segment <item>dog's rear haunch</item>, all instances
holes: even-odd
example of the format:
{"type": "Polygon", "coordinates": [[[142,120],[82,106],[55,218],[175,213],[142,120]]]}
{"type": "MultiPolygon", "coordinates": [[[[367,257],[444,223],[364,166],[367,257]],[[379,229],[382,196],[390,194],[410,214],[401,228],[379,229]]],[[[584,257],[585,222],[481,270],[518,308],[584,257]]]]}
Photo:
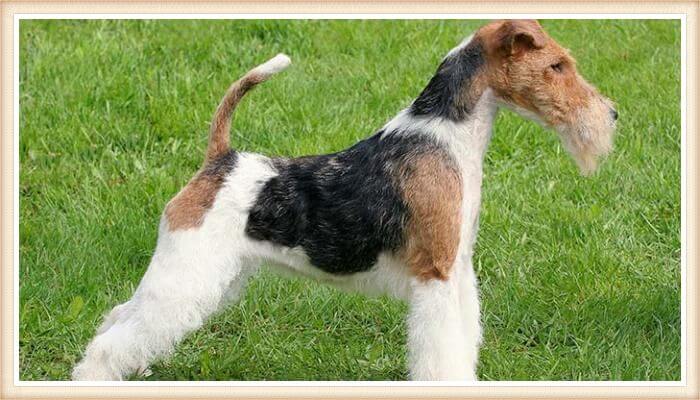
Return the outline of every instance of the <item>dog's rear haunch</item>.
{"type": "Polygon", "coordinates": [[[114,308],[107,316],[73,373],[74,380],[116,380],[147,369],[152,360],[167,355],[184,335],[200,327],[212,313],[239,299],[247,281],[262,263],[349,290],[393,295],[409,302],[408,329],[409,373],[414,380],[475,380],[481,333],[478,288],[471,260],[478,224],[483,161],[498,108],[503,105],[556,131],[584,174],[593,173],[599,157],[610,151],[617,114],[612,105],[578,74],[573,58],[543,31],[535,20],[505,20],[487,24],[446,55],[428,84],[411,104],[370,137],[339,153],[297,158],[273,158],[229,149],[229,130],[233,109],[249,89],[290,64],[283,54],[254,69],[231,86],[214,116],[204,165],[194,178],[169,202],[161,220],[155,254],[132,299],[114,308]]]}

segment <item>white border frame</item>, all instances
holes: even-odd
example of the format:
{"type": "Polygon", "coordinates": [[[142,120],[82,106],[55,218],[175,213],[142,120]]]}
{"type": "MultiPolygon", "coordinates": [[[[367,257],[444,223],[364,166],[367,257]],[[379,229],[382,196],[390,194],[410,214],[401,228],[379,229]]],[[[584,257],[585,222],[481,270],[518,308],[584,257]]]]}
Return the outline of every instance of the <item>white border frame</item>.
{"type": "Polygon", "coordinates": [[[68,14],[18,13],[13,17],[13,45],[15,50],[13,56],[13,128],[16,133],[13,137],[14,192],[13,201],[14,216],[13,233],[14,260],[13,277],[13,384],[18,387],[218,387],[253,387],[257,386],[278,387],[462,387],[561,387],[572,386],[595,387],[685,387],[687,383],[687,316],[686,303],[687,249],[684,243],[688,229],[686,208],[682,205],[687,203],[687,123],[686,112],[687,80],[687,63],[686,14],[672,13],[641,13],[637,14],[595,13],[527,13],[501,14],[485,13],[463,14],[443,13],[429,14],[361,13],[344,14],[332,13],[297,13],[278,14],[262,13],[220,14],[206,13],[198,14],[154,13],[104,13],[92,14],[72,13],[68,14]],[[81,19],[85,20],[108,19],[128,20],[161,19],[195,20],[199,19],[234,20],[266,19],[299,20],[335,19],[350,20],[360,19],[383,20],[443,19],[449,20],[497,19],[516,19],[528,18],[543,19],[574,19],[581,20],[644,19],[681,20],[681,229],[681,381],[481,381],[468,383],[460,381],[429,382],[423,381],[127,381],[105,382],[43,381],[23,381],[19,379],[19,181],[19,21],[24,20],[51,19],[81,19]]]}

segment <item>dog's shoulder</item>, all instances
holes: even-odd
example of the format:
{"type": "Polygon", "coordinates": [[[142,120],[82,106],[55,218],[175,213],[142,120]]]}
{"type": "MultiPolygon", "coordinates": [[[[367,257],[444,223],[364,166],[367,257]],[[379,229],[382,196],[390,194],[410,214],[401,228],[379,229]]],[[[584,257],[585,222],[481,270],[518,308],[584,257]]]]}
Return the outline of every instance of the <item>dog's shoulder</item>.
{"type": "Polygon", "coordinates": [[[415,159],[401,184],[402,196],[411,215],[405,228],[405,245],[400,252],[415,275],[425,279],[436,278],[445,280],[457,254],[462,216],[461,211],[463,192],[461,174],[454,160],[445,152],[430,152],[421,154],[415,159]]]}

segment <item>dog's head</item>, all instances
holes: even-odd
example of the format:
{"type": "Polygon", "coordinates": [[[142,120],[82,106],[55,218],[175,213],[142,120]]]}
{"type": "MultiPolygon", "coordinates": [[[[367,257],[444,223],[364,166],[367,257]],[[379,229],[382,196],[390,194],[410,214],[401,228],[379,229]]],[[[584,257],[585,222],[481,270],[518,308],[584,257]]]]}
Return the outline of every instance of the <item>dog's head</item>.
{"type": "Polygon", "coordinates": [[[558,132],[566,149],[571,153],[583,174],[590,174],[596,169],[598,158],[608,153],[612,147],[612,140],[617,118],[617,113],[611,101],[602,95],[577,72],[576,63],[569,53],[544,32],[536,20],[503,20],[493,22],[479,29],[474,37],[482,45],[486,60],[485,69],[487,84],[494,92],[500,102],[518,113],[558,132]]]}

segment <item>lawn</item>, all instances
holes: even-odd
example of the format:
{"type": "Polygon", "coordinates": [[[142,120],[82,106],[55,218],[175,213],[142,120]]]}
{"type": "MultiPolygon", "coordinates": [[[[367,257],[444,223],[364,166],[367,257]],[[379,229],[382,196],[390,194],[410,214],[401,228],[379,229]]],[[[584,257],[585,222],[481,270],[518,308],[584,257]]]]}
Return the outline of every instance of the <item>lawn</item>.
{"type": "MultiPolygon", "coordinates": [[[[231,142],[240,150],[292,156],[338,151],[373,133],[414,98],[426,84],[444,54],[484,21],[74,21],[24,21],[20,25],[20,379],[25,380],[65,380],[106,311],[129,298],[144,272],[155,245],[159,216],[166,203],[202,164],[210,116],[227,86],[244,72],[280,51],[292,56],[293,66],[249,95],[237,111],[231,142]]],[[[543,27],[575,56],[582,74],[616,102],[620,117],[616,149],[594,177],[583,178],[554,135],[506,110],[500,113],[486,160],[482,212],[475,262],[482,289],[484,336],[479,372],[481,380],[680,380],[680,150],[680,21],[604,21],[544,20],[543,27]]],[[[278,277],[265,271],[252,281],[242,302],[213,317],[205,327],[187,337],[172,358],[155,363],[151,380],[406,380],[404,304],[392,299],[346,294],[310,281],[278,277]]]]}

